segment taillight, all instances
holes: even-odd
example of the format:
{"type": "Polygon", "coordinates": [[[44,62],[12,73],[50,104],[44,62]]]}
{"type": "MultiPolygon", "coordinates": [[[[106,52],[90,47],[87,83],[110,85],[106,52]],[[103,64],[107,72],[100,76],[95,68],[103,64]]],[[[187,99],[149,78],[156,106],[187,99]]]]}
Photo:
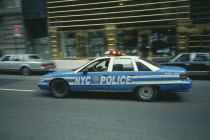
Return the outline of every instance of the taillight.
{"type": "Polygon", "coordinates": [[[44,67],[56,65],[53,63],[49,63],[51,64],[43,64],[40,66],[44,67]]]}
{"type": "Polygon", "coordinates": [[[180,79],[187,79],[188,78],[188,74],[187,73],[185,74],[180,74],[180,79]]]}

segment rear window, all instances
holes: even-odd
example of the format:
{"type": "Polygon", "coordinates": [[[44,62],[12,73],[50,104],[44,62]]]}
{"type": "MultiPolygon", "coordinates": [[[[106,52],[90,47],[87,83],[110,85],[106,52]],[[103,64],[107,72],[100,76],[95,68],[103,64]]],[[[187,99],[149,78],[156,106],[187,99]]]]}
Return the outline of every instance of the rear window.
{"type": "Polygon", "coordinates": [[[135,61],[139,72],[140,71],[151,71],[149,68],[140,62],[136,60],[135,61]]]}
{"type": "Polygon", "coordinates": [[[34,60],[41,59],[41,57],[37,55],[30,55],[29,58],[30,59],[34,60]]]}

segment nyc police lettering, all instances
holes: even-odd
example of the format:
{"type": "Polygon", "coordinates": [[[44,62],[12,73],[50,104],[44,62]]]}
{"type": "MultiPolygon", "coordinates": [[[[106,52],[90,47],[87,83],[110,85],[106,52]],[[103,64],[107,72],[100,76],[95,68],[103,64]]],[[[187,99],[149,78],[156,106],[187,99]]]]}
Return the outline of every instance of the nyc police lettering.
{"type": "Polygon", "coordinates": [[[75,77],[75,83],[73,84],[78,85],[83,85],[98,84],[106,84],[111,85],[109,84],[116,85],[127,84],[131,84],[132,81],[131,76],[100,76],[102,77],[97,76],[89,77],[91,76],[88,76],[84,77],[75,77]]]}

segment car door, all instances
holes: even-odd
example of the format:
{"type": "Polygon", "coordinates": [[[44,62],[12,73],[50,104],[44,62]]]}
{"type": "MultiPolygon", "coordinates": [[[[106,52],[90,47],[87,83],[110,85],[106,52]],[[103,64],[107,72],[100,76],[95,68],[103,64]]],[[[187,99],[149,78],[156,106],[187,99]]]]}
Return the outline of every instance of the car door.
{"type": "Polygon", "coordinates": [[[10,62],[11,56],[7,55],[8,56],[4,56],[1,60],[0,65],[0,70],[4,70],[3,71],[7,70],[11,70],[10,67],[10,62]]]}
{"type": "Polygon", "coordinates": [[[10,69],[14,70],[12,71],[16,71],[20,70],[20,66],[22,63],[22,56],[18,55],[15,55],[11,57],[11,61],[9,62],[10,64],[10,69]]]}
{"type": "Polygon", "coordinates": [[[106,90],[105,84],[102,84],[101,80],[104,75],[107,75],[108,71],[109,61],[110,63],[110,58],[103,58],[105,59],[101,59],[94,61],[88,65],[82,68],[77,72],[74,75],[75,80],[73,84],[71,85],[71,89],[74,91],[102,91],[106,90]]]}
{"type": "Polygon", "coordinates": [[[107,91],[120,92],[129,92],[133,90],[134,86],[133,84],[132,86],[132,80],[133,76],[135,76],[136,71],[134,67],[134,63],[132,58],[117,58],[117,57],[112,60],[111,67],[110,66],[111,71],[106,74],[108,75],[103,75],[102,80],[101,78],[101,83],[107,86],[105,86],[105,87],[107,91]]]}

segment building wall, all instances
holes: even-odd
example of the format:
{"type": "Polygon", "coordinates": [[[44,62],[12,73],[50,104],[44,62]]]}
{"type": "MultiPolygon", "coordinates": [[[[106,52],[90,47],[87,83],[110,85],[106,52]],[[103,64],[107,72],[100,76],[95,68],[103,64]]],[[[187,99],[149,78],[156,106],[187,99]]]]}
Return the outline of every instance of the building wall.
{"type": "Polygon", "coordinates": [[[89,58],[101,56],[103,51],[111,49],[119,49],[130,55],[139,55],[147,57],[169,57],[175,54],[177,42],[176,36],[177,24],[183,21],[189,20],[190,16],[190,5],[188,0],[178,0],[174,1],[168,0],[125,0],[121,1],[117,0],[79,0],[81,1],[73,0],[69,1],[53,0],[47,0],[48,8],[48,19],[52,38],[53,54],[54,58],[64,57],[81,59],[84,58],[89,58]],[[158,43],[163,45],[161,47],[158,43]],[[162,48],[159,50],[156,48],[162,48]]]}
{"type": "MultiPolygon", "coordinates": [[[[50,50],[50,48],[47,42],[48,42],[47,26],[46,9],[46,1],[44,0],[0,0],[0,56],[5,54],[26,53],[32,53],[43,54],[45,57],[46,55],[42,53],[47,50],[50,50]],[[20,31],[20,35],[18,36],[14,36],[14,25],[18,25],[21,27],[19,31],[20,31]]],[[[50,58],[52,56],[48,53],[46,58],[50,58]]]]}
{"type": "Polygon", "coordinates": [[[210,15],[209,17],[210,11],[210,1],[208,0],[200,0],[202,1],[195,0],[191,0],[191,14],[192,24],[189,29],[189,51],[199,51],[201,50],[205,52],[210,52],[210,15]]]}
{"type": "Polygon", "coordinates": [[[130,27],[146,26],[165,25],[172,25],[176,24],[176,20],[189,18],[189,0],[177,0],[173,1],[169,0],[125,0],[121,1],[117,0],[78,0],[65,1],[53,0],[48,0],[48,10],[50,27],[51,26],[59,28],[59,31],[74,30],[83,30],[92,28],[95,29],[103,29],[107,25],[111,25],[116,24],[117,28],[130,27]]]}
{"type": "Polygon", "coordinates": [[[130,55],[139,55],[158,60],[163,58],[167,59],[177,53],[192,51],[210,51],[207,40],[209,32],[209,13],[210,5],[208,0],[196,1],[198,0],[90,0],[68,0],[64,1],[60,0],[47,0],[49,30],[51,34],[52,54],[55,59],[61,58],[82,59],[101,56],[104,50],[115,49],[119,49],[130,55]]]}
{"type": "Polygon", "coordinates": [[[0,55],[8,54],[11,53],[11,54],[18,53],[25,53],[26,51],[24,37],[24,31],[23,20],[20,3],[20,0],[0,0],[1,3],[0,14],[0,55]],[[20,32],[21,36],[19,36],[15,37],[13,27],[15,25],[20,25],[21,27],[20,32]]]}

